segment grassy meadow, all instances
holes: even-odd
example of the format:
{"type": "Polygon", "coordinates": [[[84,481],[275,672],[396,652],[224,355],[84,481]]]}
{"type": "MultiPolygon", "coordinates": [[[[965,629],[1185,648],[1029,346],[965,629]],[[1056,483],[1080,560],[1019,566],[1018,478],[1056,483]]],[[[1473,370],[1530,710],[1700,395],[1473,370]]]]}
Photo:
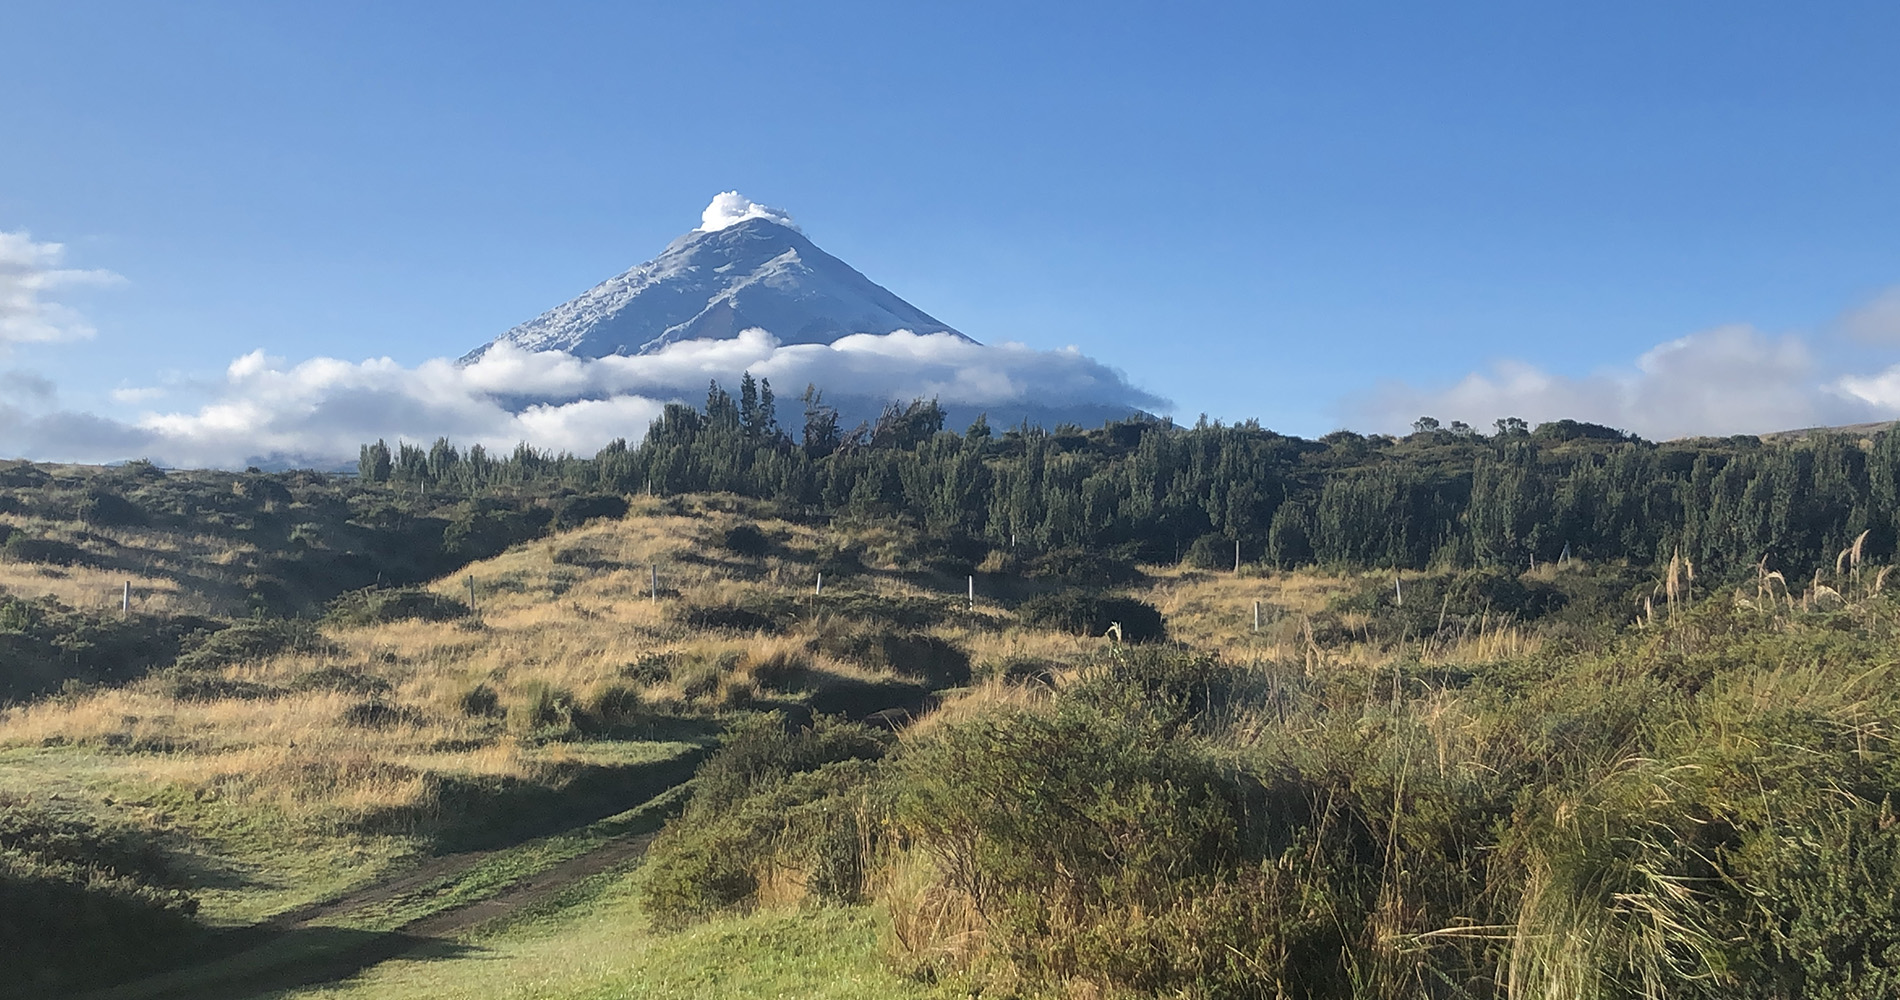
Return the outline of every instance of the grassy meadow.
{"type": "Polygon", "coordinates": [[[0,986],[16,995],[365,997],[854,996],[1189,997],[1887,997],[1900,990],[1900,831],[1894,822],[1897,622],[1886,573],[1853,550],[1815,577],[1701,579],[1679,559],[1659,569],[1571,560],[1533,570],[1340,571],[1145,565],[1110,582],[1022,577],[1006,552],[985,558],[971,607],[961,578],[918,567],[916,531],[893,517],[822,518],[763,502],[706,495],[631,499],[624,514],[556,525],[423,581],[334,592],[299,616],[259,615],[218,581],[219,535],[188,543],[151,524],[102,530],[14,512],[15,531],[151,560],[146,578],[175,588],[125,617],[94,592],[124,578],[126,565],[0,561],[0,632],[88,678],[14,699],[0,715],[0,926],[33,973],[0,986]]]}

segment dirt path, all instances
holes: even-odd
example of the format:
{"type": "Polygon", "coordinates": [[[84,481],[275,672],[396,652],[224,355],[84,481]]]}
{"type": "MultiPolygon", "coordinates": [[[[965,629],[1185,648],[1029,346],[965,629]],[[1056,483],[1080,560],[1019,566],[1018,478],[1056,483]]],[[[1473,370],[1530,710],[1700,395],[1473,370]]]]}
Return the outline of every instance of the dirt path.
{"type": "Polygon", "coordinates": [[[655,835],[646,834],[613,841],[593,851],[567,860],[522,879],[497,894],[464,906],[434,913],[403,925],[399,931],[412,936],[426,938],[448,938],[539,903],[584,880],[638,859],[644,854],[655,835]]]}
{"type": "Polygon", "coordinates": [[[387,960],[424,949],[433,956],[446,957],[473,950],[455,941],[463,933],[542,902],[588,878],[634,862],[643,855],[654,837],[653,832],[611,839],[592,850],[523,877],[485,898],[422,915],[388,931],[370,931],[334,926],[328,921],[446,883],[474,870],[501,851],[471,852],[432,859],[389,880],[360,888],[333,900],[299,907],[239,933],[242,943],[211,965],[185,969],[89,996],[96,1000],[241,1000],[279,991],[339,982],[387,960]]]}

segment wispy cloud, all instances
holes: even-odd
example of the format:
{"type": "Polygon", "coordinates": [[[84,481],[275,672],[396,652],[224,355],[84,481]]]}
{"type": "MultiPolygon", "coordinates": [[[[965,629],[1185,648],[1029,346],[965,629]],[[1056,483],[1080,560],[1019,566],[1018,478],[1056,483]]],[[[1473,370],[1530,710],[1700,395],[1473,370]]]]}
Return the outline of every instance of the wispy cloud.
{"type": "Polygon", "coordinates": [[[1731,325],[1695,333],[1654,347],[1629,364],[1584,375],[1557,374],[1520,361],[1504,360],[1446,386],[1426,387],[1396,381],[1350,397],[1343,408],[1352,422],[1382,430],[1401,430],[1422,414],[1487,428],[1499,417],[1516,416],[1535,422],[1567,418],[1606,424],[1660,439],[1683,436],[1749,433],[1900,418],[1900,368],[1870,377],[1821,363],[1811,337],[1799,334],[1771,335],[1748,325],[1731,325]]]}
{"type": "Polygon", "coordinates": [[[50,297],[57,289],[88,285],[104,285],[124,280],[111,271],[62,268],[63,244],[34,242],[27,232],[0,232],[0,350],[17,343],[75,340],[92,337],[96,330],[75,310],[50,297]]]}

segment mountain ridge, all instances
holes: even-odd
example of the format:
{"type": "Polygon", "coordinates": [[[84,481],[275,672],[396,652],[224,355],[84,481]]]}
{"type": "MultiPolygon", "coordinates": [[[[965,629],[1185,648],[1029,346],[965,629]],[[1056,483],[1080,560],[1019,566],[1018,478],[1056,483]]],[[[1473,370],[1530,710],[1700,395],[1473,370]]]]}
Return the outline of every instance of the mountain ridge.
{"type": "Polygon", "coordinates": [[[901,329],[920,334],[947,333],[974,344],[975,340],[921,310],[818,247],[787,221],[755,215],[711,228],[698,228],[672,241],[662,253],[517,326],[460,358],[464,364],[476,360],[498,343],[509,343],[530,351],[559,350],[585,358],[651,354],[684,340],[731,339],[744,329],[763,328],[785,344],[829,344],[854,333],[887,334],[901,329]]]}

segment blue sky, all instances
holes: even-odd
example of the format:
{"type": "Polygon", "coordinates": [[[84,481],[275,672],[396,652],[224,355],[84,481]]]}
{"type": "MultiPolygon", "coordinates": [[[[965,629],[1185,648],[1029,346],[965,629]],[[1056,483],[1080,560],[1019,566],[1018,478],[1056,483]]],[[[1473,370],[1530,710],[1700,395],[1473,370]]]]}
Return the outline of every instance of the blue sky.
{"type": "Polygon", "coordinates": [[[978,340],[1078,348],[1174,403],[1177,417],[1253,418],[1291,433],[1390,428],[1427,407],[1477,420],[1557,402],[1660,433],[1900,413],[1900,307],[1881,297],[1900,282],[1900,72],[1891,56],[1900,10],[1889,4],[1589,4],[889,4],[166,4],[15,1],[0,14],[0,230],[64,245],[60,267],[114,271],[122,282],[68,282],[41,298],[80,311],[92,339],[13,344],[0,368],[56,386],[58,410],[124,421],[215,399],[231,360],[258,349],[285,359],[390,357],[405,366],[459,354],[664,247],[723,189],[787,209],[818,244],[978,340]],[[1685,417],[1674,399],[1737,391],[1787,395],[1765,414],[1709,403],[1685,417]],[[1656,382],[1670,373],[1732,370],[1739,384],[1656,382]],[[1747,380],[1781,364],[1766,389],[1747,380]]]}

